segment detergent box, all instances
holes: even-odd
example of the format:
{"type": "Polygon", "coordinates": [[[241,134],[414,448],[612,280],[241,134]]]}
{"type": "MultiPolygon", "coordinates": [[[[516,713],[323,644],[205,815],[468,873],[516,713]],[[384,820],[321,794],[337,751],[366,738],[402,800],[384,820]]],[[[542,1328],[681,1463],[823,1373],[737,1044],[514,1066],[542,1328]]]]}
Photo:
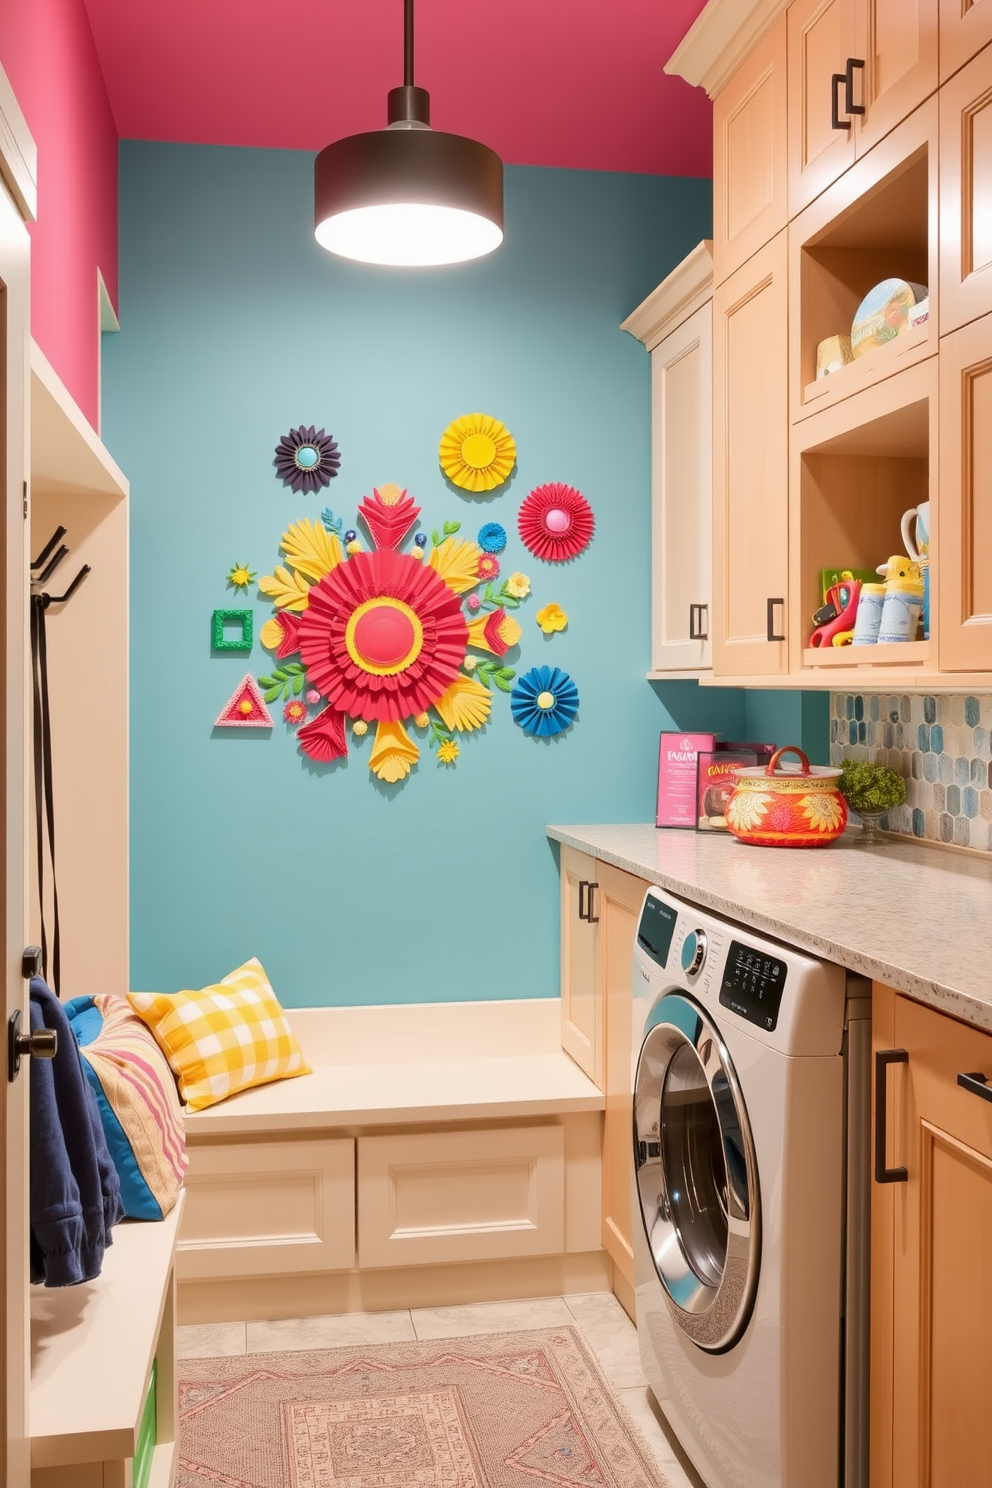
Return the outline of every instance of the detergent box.
{"type": "Polygon", "coordinates": [[[700,751],[713,751],[716,737],[713,733],[687,733],[662,731],[660,735],[656,821],[656,827],[695,827],[697,820],[697,759],[700,751]]]}

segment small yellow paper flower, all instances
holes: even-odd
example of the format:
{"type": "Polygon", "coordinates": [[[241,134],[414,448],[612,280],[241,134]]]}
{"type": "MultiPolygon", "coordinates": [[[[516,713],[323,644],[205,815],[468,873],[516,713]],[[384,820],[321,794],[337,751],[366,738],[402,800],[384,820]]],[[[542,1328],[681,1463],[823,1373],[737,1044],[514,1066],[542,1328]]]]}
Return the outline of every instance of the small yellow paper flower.
{"type": "Polygon", "coordinates": [[[478,662],[477,658],[467,655],[462,663],[464,671],[471,673],[477,668],[478,662]]]}
{"type": "Polygon", "coordinates": [[[358,553],[362,552],[362,546],[360,540],[354,539],[346,544],[346,551],[349,556],[353,556],[358,553]]]}
{"type": "Polygon", "coordinates": [[[506,582],[506,592],[515,599],[523,599],[529,595],[531,587],[529,577],[518,571],[510,575],[506,582]]]}
{"type": "Polygon", "coordinates": [[[425,712],[416,715],[414,719],[415,726],[421,729],[427,728],[429,725],[429,715],[425,712]]]}
{"type": "Polygon", "coordinates": [[[228,573],[228,584],[233,587],[240,588],[246,588],[256,579],[256,573],[250,570],[246,564],[235,564],[228,573]]]}
{"type": "Polygon", "coordinates": [[[564,630],[568,623],[568,617],[558,604],[550,603],[538,611],[535,618],[542,631],[548,635],[564,630]]]}
{"type": "Polygon", "coordinates": [[[458,745],[453,741],[446,741],[439,745],[437,753],[438,762],[445,765],[453,764],[456,760],[460,753],[458,745]]]}
{"type": "Polygon", "coordinates": [[[367,722],[359,718],[352,721],[352,731],[354,735],[360,737],[365,735],[368,730],[368,726],[367,722]]]}

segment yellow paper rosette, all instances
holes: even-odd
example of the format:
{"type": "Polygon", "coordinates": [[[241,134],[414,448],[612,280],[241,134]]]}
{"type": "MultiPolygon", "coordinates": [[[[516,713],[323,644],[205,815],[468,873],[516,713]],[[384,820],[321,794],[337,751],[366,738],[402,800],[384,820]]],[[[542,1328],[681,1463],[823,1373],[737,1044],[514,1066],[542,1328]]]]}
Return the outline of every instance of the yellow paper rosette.
{"type": "Polygon", "coordinates": [[[440,441],[439,458],[441,469],[453,484],[465,490],[476,493],[490,491],[504,482],[512,471],[516,457],[515,440],[501,421],[488,415],[474,412],[454,420],[445,431],[440,441]]]}

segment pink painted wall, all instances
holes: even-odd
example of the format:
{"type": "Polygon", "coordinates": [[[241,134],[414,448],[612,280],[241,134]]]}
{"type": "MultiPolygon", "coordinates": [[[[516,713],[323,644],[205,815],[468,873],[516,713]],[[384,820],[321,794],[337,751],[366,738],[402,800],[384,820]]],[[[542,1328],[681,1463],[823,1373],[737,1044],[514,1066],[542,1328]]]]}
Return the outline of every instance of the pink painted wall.
{"type": "Polygon", "coordinates": [[[94,427],[99,419],[99,334],[97,269],[101,270],[113,304],[117,305],[117,200],[118,136],[83,0],[0,0],[0,59],[38,147],[38,222],[32,226],[32,334],[94,427]]]}

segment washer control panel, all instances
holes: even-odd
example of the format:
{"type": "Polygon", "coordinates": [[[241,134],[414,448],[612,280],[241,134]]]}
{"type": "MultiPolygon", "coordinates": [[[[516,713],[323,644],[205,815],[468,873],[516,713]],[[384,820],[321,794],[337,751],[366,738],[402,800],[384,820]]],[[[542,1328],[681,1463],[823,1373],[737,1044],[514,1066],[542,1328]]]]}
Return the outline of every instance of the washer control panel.
{"type": "Polygon", "coordinates": [[[732,939],[727,954],[719,997],[720,1003],[748,1021],[770,1032],[776,1028],[787,971],[786,961],[732,939]]]}
{"type": "Polygon", "coordinates": [[[681,956],[681,966],[687,976],[694,976],[700,971],[706,959],[707,947],[707,940],[706,933],[698,928],[687,933],[682,943],[681,956]]]}

